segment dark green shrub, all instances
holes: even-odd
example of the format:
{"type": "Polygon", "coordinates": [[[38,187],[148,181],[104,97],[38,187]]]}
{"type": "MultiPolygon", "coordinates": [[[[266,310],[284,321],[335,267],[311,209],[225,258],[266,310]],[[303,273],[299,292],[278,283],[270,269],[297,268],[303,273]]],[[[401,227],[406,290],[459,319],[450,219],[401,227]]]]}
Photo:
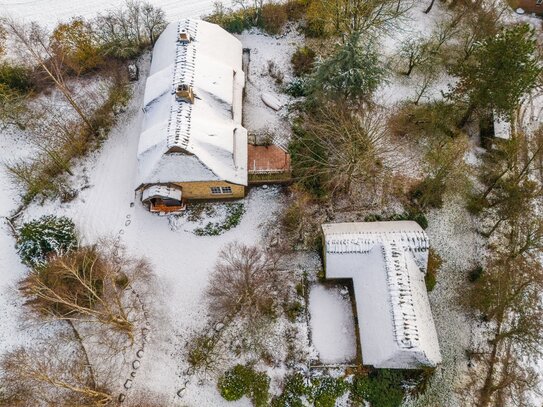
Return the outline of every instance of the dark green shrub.
{"type": "Polygon", "coordinates": [[[229,401],[233,401],[238,400],[245,395],[250,399],[255,407],[265,407],[268,403],[270,378],[263,372],[257,372],[251,366],[238,365],[224,373],[224,375],[219,378],[218,387],[222,397],[229,401]]]}
{"type": "Polygon", "coordinates": [[[250,373],[246,367],[242,365],[237,365],[232,369],[227,371],[224,375],[219,378],[218,387],[222,397],[226,400],[232,401],[241,399],[248,391],[249,377],[250,373]]]}
{"type": "Polygon", "coordinates": [[[313,18],[308,18],[304,25],[302,27],[303,32],[307,37],[314,38],[322,38],[328,36],[328,33],[326,29],[326,25],[323,19],[313,18]]]}
{"type": "Polygon", "coordinates": [[[219,23],[227,32],[241,34],[243,31],[251,26],[247,18],[246,18],[240,13],[233,13],[227,16],[219,23]]]}
{"type": "Polygon", "coordinates": [[[298,373],[294,373],[286,377],[283,393],[272,400],[271,407],[303,407],[302,397],[310,395],[311,386],[306,385],[306,380],[302,374],[298,373]]]}
{"type": "Polygon", "coordinates": [[[285,89],[285,92],[289,95],[296,98],[298,97],[302,97],[307,96],[306,80],[299,78],[295,78],[290,82],[288,83],[285,89]]]}
{"type": "Polygon", "coordinates": [[[478,266],[469,271],[468,276],[468,280],[473,283],[479,280],[483,274],[484,272],[484,268],[483,270],[482,266],[478,266]]]}
{"type": "Polygon", "coordinates": [[[31,266],[35,266],[41,264],[47,260],[47,256],[54,254],[60,254],[68,251],[77,245],[77,238],[73,221],[65,217],[57,217],[52,215],[48,215],[24,224],[19,230],[19,237],[17,243],[17,250],[19,255],[24,263],[31,266]]]}
{"type": "Polygon", "coordinates": [[[443,205],[443,195],[445,191],[445,186],[442,180],[430,177],[427,177],[415,186],[410,192],[410,197],[416,204],[422,208],[441,208],[443,205]]]}
{"type": "Polygon", "coordinates": [[[402,371],[385,369],[373,370],[369,375],[359,375],[355,376],[351,389],[351,401],[356,405],[364,405],[364,402],[368,402],[371,407],[397,407],[401,406],[404,396],[404,391],[402,387],[403,376],[402,371]]]}
{"type": "Polygon", "coordinates": [[[296,320],[298,316],[302,314],[304,310],[304,307],[302,303],[298,301],[295,301],[288,305],[288,306],[286,310],[286,314],[288,319],[292,322],[296,320]]]}
{"type": "Polygon", "coordinates": [[[313,398],[315,407],[334,407],[336,403],[337,398],[341,397],[347,390],[348,386],[342,378],[323,377],[313,381],[313,398]]]}
{"type": "Polygon", "coordinates": [[[3,85],[21,94],[26,94],[32,90],[33,86],[29,69],[23,66],[19,65],[13,65],[7,62],[0,63],[0,85],[3,85]]]}
{"type": "Polygon", "coordinates": [[[298,396],[303,396],[308,394],[309,388],[304,377],[301,373],[295,373],[290,375],[285,378],[285,387],[284,392],[292,394],[298,396]]]}
{"type": "Polygon", "coordinates": [[[364,222],[388,221],[392,221],[411,220],[416,222],[425,230],[428,226],[428,222],[426,216],[422,212],[418,211],[412,211],[399,214],[395,214],[388,216],[383,216],[379,214],[370,214],[364,217],[364,222]]]}
{"type": "Polygon", "coordinates": [[[291,62],[293,69],[294,75],[299,76],[305,75],[310,73],[313,69],[316,56],[315,51],[310,48],[306,46],[298,48],[291,58],[291,62]]]}
{"type": "Polygon", "coordinates": [[[216,236],[221,234],[237,226],[240,222],[243,215],[245,211],[243,203],[234,203],[230,204],[227,204],[227,212],[225,220],[221,223],[217,222],[210,222],[206,224],[203,228],[196,228],[193,233],[200,236],[216,236]]]}
{"type": "Polygon", "coordinates": [[[265,407],[268,405],[269,393],[269,388],[270,380],[266,373],[262,372],[257,372],[253,370],[251,379],[252,379],[249,388],[249,397],[255,407],[265,407]]]}
{"type": "Polygon", "coordinates": [[[477,215],[481,214],[482,211],[488,206],[488,202],[481,194],[472,192],[468,194],[466,208],[470,214],[477,215]]]}

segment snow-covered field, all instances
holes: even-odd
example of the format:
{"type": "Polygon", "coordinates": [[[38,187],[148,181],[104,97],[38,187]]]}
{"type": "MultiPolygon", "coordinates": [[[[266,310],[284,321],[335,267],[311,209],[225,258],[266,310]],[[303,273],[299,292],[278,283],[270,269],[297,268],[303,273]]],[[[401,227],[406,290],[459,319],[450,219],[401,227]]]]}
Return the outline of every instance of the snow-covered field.
{"type": "Polygon", "coordinates": [[[337,364],[351,362],[356,358],[356,337],[354,329],[354,322],[351,303],[350,303],[347,290],[343,293],[336,287],[330,289],[318,284],[314,284],[310,289],[309,300],[310,322],[312,342],[318,352],[320,361],[325,364],[337,364]]]}
{"type": "MultiPolygon", "coordinates": [[[[0,2],[1,15],[22,18],[26,21],[35,21],[53,28],[60,21],[65,21],[77,16],[82,16],[86,18],[93,18],[98,12],[119,7],[126,2],[123,0],[93,0],[95,1],[83,0],[76,1],[70,0],[4,0],[0,2]]],[[[167,19],[171,21],[187,17],[198,18],[210,13],[216,0],[152,0],[151,3],[156,6],[161,8],[165,11],[167,19]]],[[[222,3],[229,6],[231,2],[227,0],[222,3]]]]}

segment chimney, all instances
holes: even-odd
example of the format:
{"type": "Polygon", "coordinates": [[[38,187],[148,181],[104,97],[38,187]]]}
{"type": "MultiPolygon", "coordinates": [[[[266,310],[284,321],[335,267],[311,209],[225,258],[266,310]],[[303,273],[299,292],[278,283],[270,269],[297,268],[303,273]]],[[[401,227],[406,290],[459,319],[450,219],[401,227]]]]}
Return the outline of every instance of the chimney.
{"type": "Polygon", "coordinates": [[[194,94],[192,86],[185,84],[179,84],[176,89],[176,98],[178,101],[182,101],[193,104],[194,102],[194,94]]]}
{"type": "Polygon", "coordinates": [[[179,33],[179,36],[178,41],[183,44],[187,44],[191,42],[191,37],[189,33],[186,29],[181,29],[179,33]]]}

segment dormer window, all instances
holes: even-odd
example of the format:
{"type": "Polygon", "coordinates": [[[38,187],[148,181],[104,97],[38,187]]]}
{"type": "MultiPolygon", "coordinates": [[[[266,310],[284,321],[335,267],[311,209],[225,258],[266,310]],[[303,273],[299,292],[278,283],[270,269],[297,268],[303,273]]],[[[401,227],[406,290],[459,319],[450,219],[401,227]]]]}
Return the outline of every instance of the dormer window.
{"type": "Polygon", "coordinates": [[[181,31],[180,29],[178,41],[183,44],[187,44],[191,42],[191,37],[188,31],[184,29],[182,29],[181,31]]]}
{"type": "Polygon", "coordinates": [[[194,102],[194,94],[192,86],[191,86],[187,84],[179,84],[176,89],[176,98],[178,101],[182,101],[193,104],[194,102]]]}

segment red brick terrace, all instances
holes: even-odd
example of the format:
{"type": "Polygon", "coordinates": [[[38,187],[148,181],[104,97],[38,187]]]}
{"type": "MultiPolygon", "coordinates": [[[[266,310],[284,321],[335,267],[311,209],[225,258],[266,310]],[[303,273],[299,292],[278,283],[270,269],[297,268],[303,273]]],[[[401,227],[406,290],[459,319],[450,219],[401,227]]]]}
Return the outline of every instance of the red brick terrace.
{"type": "Polygon", "coordinates": [[[274,145],[266,146],[257,146],[248,144],[248,169],[249,173],[270,172],[290,172],[290,155],[279,147],[274,145]]]}
{"type": "Polygon", "coordinates": [[[285,181],[290,179],[291,164],[290,155],[281,148],[275,145],[265,146],[257,146],[248,144],[248,171],[250,181],[262,182],[265,181],[285,181]]]}

